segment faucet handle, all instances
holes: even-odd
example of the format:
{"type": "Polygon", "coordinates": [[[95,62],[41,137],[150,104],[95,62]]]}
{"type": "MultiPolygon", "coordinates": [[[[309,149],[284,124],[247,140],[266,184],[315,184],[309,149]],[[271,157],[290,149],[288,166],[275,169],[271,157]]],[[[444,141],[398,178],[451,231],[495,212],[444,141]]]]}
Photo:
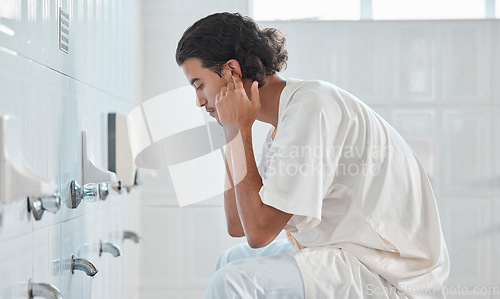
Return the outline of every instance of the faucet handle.
{"type": "Polygon", "coordinates": [[[39,283],[31,282],[31,278],[28,282],[28,293],[29,299],[33,299],[34,297],[38,297],[38,296],[51,299],[61,299],[63,298],[59,290],[54,286],[50,284],[44,283],[39,283]]]}
{"type": "Polygon", "coordinates": [[[61,203],[61,199],[58,195],[54,195],[49,197],[28,197],[28,213],[31,212],[37,221],[41,219],[43,215],[44,211],[48,211],[54,214],[60,209],[61,203]]]}
{"type": "Polygon", "coordinates": [[[82,200],[89,201],[97,201],[98,192],[98,184],[92,183],[87,184],[82,187],[74,180],[70,182],[70,188],[68,202],[67,200],[66,204],[69,208],[74,209],[78,207],[82,200]]]}
{"type": "Polygon", "coordinates": [[[124,231],[123,234],[123,240],[127,239],[131,239],[133,242],[137,244],[138,243],[142,240],[141,239],[137,233],[130,231],[124,231]]]}
{"type": "Polygon", "coordinates": [[[118,180],[118,182],[110,184],[108,183],[103,183],[99,184],[98,190],[100,199],[102,200],[106,200],[110,193],[110,190],[112,190],[116,193],[121,194],[122,190],[122,181],[120,180],[118,180]]]}

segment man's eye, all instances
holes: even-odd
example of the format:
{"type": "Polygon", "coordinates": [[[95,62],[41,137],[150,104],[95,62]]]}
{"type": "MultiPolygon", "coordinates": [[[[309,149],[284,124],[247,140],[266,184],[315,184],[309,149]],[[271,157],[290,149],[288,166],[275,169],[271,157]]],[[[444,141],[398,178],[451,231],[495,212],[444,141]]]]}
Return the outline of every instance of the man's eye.
{"type": "Polygon", "coordinates": [[[196,87],[197,90],[202,90],[203,85],[199,85],[201,86],[196,87]]]}

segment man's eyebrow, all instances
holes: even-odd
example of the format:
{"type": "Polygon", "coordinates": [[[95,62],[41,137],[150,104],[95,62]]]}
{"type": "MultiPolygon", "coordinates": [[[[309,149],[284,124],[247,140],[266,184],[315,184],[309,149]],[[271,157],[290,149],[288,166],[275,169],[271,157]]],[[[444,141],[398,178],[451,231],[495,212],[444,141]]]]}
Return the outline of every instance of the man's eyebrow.
{"type": "Polygon", "coordinates": [[[190,85],[193,85],[195,82],[201,80],[198,78],[194,78],[190,81],[190,85]]]}

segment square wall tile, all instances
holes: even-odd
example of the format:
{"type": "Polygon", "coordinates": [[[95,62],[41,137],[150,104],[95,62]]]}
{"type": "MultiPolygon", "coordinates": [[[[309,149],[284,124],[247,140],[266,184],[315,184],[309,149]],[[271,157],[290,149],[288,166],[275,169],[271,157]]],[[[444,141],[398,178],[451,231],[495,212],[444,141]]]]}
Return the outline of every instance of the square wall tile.
{"type": "Polygon", "coordinates": [[[500,106],[500,84],[497,83],[500,82],[500,55],[497,54],[500,53],[500,22],[496,21],[493,21],[490,23],[491,27],[491,42],[492,44],[490,52],[491,58],[491,88],[492,102],[500,106]]]}
{"type": "Polygon", "coordinates": [[[488,54],[490,46],[489,33],[490,28],[487,22],[449,22],[443,32],[440,44],[442,51],[440,56],[444,63],[442,71],[443,81],[443,101],[449,103],[469,103],[473,104],[482,103],[487,103],[490,95],[489,81],[491,74],[490,66],[491,64],[488,54]]]}
{"type": "Polygon", "coordinates": [[[491,280],[491,252],[490,250],[491,238],[490,198],[439,198],[438,202],[443,232],[446,242],[450,258],[451,271],[448,281],[448,286],[456,286],[473,287],[489,285],[491,280]]]}
{"type": "Polygon", "coordinates": [[[500,107],[495,107],[491,110],[492,128],[491,126],[492,140],[492,150],[491,154],[492,164],[491,187],[494,195],[500,195],[500,156],[497,154],[500,153],[500,107]]]}
{"type": "Polygon", "coordinates": [[[142,224],[141,222],[143,242],[141,244],[141,288],[148,288],[168,290],[182,285],[184,274],[183,265],[185,262],[183,251],[186,250],[179,245],[183,243],[185,236],[178,233],[183,224],[183,211],[178,208],[165,208],[155,207],[147,208],[143,207],[141,213],[142,224]]]}
{"type": "Polygon", "coordinates": [[[413,150],[424,167],[431,181],[435,180],[436,176],[435,172],[437,156],[437,152],[436,145],[437,141],[436,126],[438,124],[436,111],[428,109],[403,109],[392,109],[392,124],[394,127],[410,146],[413,150]]]}
{"type": "Polygon", "coordinates": [[[439,64],[437,63],[436,34],[435,24],[432,26],[425,22],[411,22],[398,25],[395,30],[396,52],[394,56],[394,68],[393,77],[391,81],[394,85],[394,93],[395,103],[405,103],[410,102],[427,103],[436,101],[437,91],[436,77],[439,64]]]}
{"type": "Polygon", "coordinates": [[[462,196],[469,195],[476,195],[478,196],[490,194],[490,185],[491,165],[490,152],[491,148],[490,121],[490,115],[487,109],[476,108],[478,109],[449,109],[443,112],[439,142],[440,158],[440,173],[441,179],[439,185],[439,191],[445,194],[462,196]]]}

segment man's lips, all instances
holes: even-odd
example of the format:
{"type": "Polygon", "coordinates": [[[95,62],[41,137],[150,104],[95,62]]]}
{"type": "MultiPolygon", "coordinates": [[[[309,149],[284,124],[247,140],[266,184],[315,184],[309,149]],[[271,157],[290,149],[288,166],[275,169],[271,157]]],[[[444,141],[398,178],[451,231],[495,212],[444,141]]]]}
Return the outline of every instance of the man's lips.
{"type": "Polygon", "coordinates": [[[208,109],[206,110],[213,118],[216,110],[214,109],[213,109],[208,109]]]}

